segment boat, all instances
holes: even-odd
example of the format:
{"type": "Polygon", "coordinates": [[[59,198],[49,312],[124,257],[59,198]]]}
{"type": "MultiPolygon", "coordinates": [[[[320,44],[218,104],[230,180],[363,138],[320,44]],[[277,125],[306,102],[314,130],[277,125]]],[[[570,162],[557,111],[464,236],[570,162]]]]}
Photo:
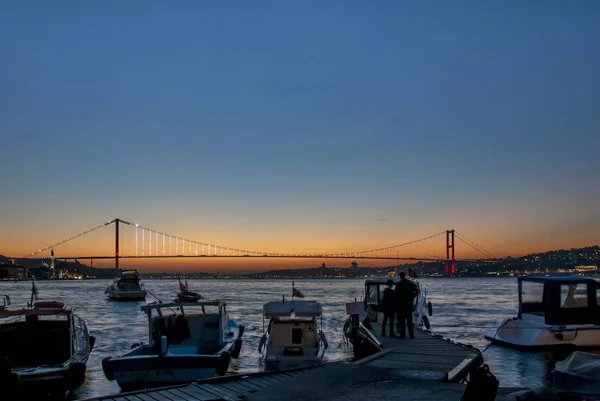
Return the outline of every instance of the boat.
{"type": "MultiPolygon", "coordinates": [[[[4,296],[4,308],[0,310],[0,364],[4,369],[0,375],[5,375],[9,372],[8,378],[12,388],[2,388],[10,394],[18,394],[20,398],[24,394],[61,396],[80,387],[85,378],[86,364],[95,342],[95,338],[90,336],[85,321],[62,303],[36,301],[26,308],[14,309],[10,307],[10,297],[4,296]]],[[[0,381],[4,382],[5,377],[0,377],[0,381]]]]}
{"type": "Polygon", "coordinates": [[[598,311],[600,299],[600,279],[585,277],[533,276],[521,276],[517,278],[518,284],[518,309],[517,316],[507,319],[495,330],[485,335],[486,339],[496,344],[509,347],[534,350],[562,347],[589,348],[600,348],[600,315],[598,311]]]}
{"type": "Polygon", "coordinates": [[[144,287],[143,283],[141,283],[137,270],[127,270],[122,272],[120,277],[116,277],[111,285],[107,288],[105,292],[108,296],[109,299],[123,301],[138,301],[146,299],[147,292],[144,287]]]}
{"type": "Polygon", "coordinates": [[[179,302],[163,303],[159,301],[142,306],[141,310],[148,316],[148,343],[134,344],[131,350],[119,356],[104,358],[102,362],[103,371],[108,380],[115,380],[122,389],[135,389],[187,383],[200,379],[226,375],[232,357],[238,359],[241,349],[244,326],[228,318],[225,302],[218,300],[206,300],[194,302],[179,302]]]}
{"type": "MultiPolygon", "coordinates": [[[[384,315],[382,311],[382,302],[384,289],[388,286],[388,281],[392,280],[394,287],[401,279],[397,276],[391,277],[382,277],[366,278],[364,285],[364,300],[347,303],[346,307],[348,316],[343,329],[344,335],[354,347],[355,353],[361,355],[373,353],[381,349],[381,344],[378,339],[372,332],[374,325],[381,325],[384,315]]],[[[432,304],[427,298],[427,291],[416,277],[415,272],[410,272],[413,277],[406,277],[417,287],[417,295],[414,300],[412,319],[414,328],[432,329],[429,318],[433,313],[432,304]]]]}
{"type": "Polygon", "coordinates": [[[325,352],[328,346],[326,338],[322,330],[322,308],[319,302],[314,301],[294,300],[286,303],[284,298],[281,302],[269,302],[263,305],[263,329],[264,333],[260,341],[258,349],[261,358],[264,362],[266,371],[297,368],[304,368],[322,365],[325,352]],[[321,324],[319,329],[316,318],[321,316],[321,324]],[[265,319],[269,319],[268,327],[265,331],[265,319]]]}
{"type": "Polygon", "coordinates": [[[600,396],[600,355],[598,354],[579,351],[573,351],[565,360],[557,362],[553,371],[553,390],[555,394],[566,393],[573,395],[574,394],[590,397],[590,399],[598,399],[595,397],[600,396]]]}

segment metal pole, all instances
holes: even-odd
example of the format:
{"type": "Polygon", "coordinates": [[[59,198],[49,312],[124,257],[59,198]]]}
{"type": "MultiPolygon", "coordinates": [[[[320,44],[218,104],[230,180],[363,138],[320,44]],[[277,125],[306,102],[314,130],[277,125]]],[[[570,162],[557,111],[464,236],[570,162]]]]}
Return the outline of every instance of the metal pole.
{"type": "Polygon", "coordinates": [[[119,267],[119,224],[120,220],[119,219],[115,219],[115,269],[118,273],[119,267]]]}

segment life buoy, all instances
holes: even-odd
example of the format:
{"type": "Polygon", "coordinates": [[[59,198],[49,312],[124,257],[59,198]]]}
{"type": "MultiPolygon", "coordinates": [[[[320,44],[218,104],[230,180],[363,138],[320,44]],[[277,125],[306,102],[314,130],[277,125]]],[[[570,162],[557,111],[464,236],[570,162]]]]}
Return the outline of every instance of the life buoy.
{"type": "Polygon", "coordinates": [[[45,302],[39,301],[34,303],[34,309],[42,310],[46,309],[51,310],[60,310],[65,308],[65,304],[60,302],[54,301],[49,301],[45,302]]]}
{"type": "Polygon", "coordinates": [[[197,293],[193,292],[186,291],[182,291],[177,294],[177,298],[173,301],[176,302],[180,302],[178,303],[187,302],[196,302],[202,299],[201,295],[197,293]]]}

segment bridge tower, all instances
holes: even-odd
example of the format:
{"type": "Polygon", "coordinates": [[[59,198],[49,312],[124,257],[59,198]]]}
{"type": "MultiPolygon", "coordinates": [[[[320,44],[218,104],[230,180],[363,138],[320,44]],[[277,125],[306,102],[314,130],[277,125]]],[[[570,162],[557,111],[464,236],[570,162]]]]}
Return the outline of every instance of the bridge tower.
{"type": "Polygon", "coordinates": [[[115,224],[115,269],[118,274],[119,266],[119,228],[120,218],[119,220],[118,218],[114,220],[115,224]]]}
{"type": "Polygon", "coordinates": [[[446,233],[446,275],[450,275],[455,276],[455,239],[454,235],[455,231],[453,230],[447,230],[446,233]]]}

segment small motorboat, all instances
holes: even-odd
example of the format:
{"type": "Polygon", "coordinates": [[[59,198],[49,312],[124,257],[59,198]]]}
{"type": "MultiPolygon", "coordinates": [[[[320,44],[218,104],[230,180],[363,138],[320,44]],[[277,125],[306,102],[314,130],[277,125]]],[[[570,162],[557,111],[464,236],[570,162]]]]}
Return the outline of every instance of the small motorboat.
{"type": "MultiPolygon", "coordinates": [[[[400,280],[397,275],[393,277],[379,277],[366,279],[364,292],[365,296],[362,301],[351,302],[346,305],[348,316],[343,329],[344,335],[353,345],[355,353],[362,355],[375,352],[381,349],[381,345],[378,339],[371,331],[381,333],[381,324],[383,320],[382,303],[384,289],[388,284],[388,280],[392,279],[394,287],[400,280]]],[[[414,300],[412,319],[415,328],[424,328],[428,331],[431,327],[428,316],[432,315],[432,304],[427,298],[427,291],[413,273],[412,277],[407,277],[415,286],[417,290],[417,295],[414,300]]]]}
{"type": "Polygon", "coordinates": [[[213,300],[208,301],[163,303],[157,302],[142,306],[141,310],[148,315],[148,344],[134,344],[131,350],[117,357],[107,357],[102,362],[103,370],[108,380],[115,380],[122,389],[137,389],[185,383],[217,375],[221,376],[226,374],[232,357],[237,359],[241,349],[244,326],[228,318],[225,301],[213,300]]]}
{"type": "Polygon", "coordinates": [[[598,309],[600,279],[581,277],[524,276],[518,278],[518,311],[517,316],[506,320],[495,330],[485,335],[486,339],[498,345],[516,348],[537,350],[547,348],[563,347],[588,348],[600,348],[600,316],[598,309]]]}
{"type": "MultiPolygon", "coordinates": [[[[87,361],[95,343],[95,338],[89,334],[85,321],[74,313],[72,308],[68,309],[61,302],[34,302],[30,307],[18,309],[8,308],[10,304],[9,298],[5,295],[5,308],[0,311],[0,362],[4,376],[7,370],[11,372],[9,380],[14,388],[2,389],[10,394],[30,394],[63,396],[67,392],[76,390],[84,381],[87,361]]],[[[0,381],[4,382],[5,377],[0,377],[0,381]]]]}
{"type": "Polygon", "coordinates": [[[196,302],[201,300],[204,298],[198,293],[189,291],[188,286],[187,280],[183,283],[179,280],[180,291],[177,295],[173,302],[180,303],[192,302],[196,302]]]}
{"type": "Polygon", "coordinates": [[[263,307],[263,327],[264,333],[259,344],[259,352],[267,370],[283,370],[287,369],[313,367],[322,364],[325,352],[328,346],[326,338],[322,330],[322,307],[317,301],[302,301],[294,300],[286,303],[285,299],[281,302],[268,302],[263,307]],[[269,319],[268,328],[264,331],[265,319],[269,319]],[[321,316],[321,324],[319,329],[316,318],[321,316]]]}
{"type": "Polygon", "coordinates": [[[142,282],[140,280],[138,270],[127,270],[122,272],[121,276],[115,278],[112,283],[105,291],[109,299],[121,301],[136,301],[145,300],[147,293],[142,282]]]}

